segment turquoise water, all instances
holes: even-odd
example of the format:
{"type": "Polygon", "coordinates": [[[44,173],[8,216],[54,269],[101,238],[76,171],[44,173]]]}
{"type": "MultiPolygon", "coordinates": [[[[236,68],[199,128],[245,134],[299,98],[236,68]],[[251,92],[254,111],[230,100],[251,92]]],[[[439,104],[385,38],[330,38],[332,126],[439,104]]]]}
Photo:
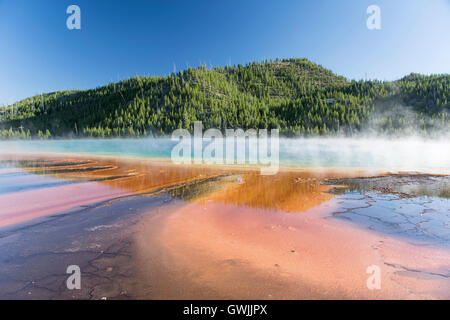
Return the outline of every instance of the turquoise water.
{"type": "MultiPolygon", "coordinates": [[[[306,167],[361,167],[368,168],[372,167],[411,170],[429,169],[436,170],[450,170],[450,142],[446,140],[398,139],[375,139],[361,138],[357,139],[345,138],[302,138],[292,139],[280,138],[279,143],[279,157],[281,166],[306,167]]],[[[69,153],[154,158],[170,158],[172,148],[178,143],[165,138],[143,138],[139,139],[99,139],[32,141],[0,141],[0,153],[29,152],[36,152],[43,153],[48,152],[69,153]]]]}

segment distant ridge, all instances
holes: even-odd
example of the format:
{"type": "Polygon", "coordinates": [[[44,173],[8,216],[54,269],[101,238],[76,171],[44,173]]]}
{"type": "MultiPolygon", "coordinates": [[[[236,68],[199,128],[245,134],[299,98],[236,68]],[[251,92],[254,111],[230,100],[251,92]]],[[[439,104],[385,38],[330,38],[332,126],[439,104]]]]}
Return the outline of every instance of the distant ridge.
{"type": "Polygon", "coordinates": [[[194,120],[202,120],[204,128],[280,128],[280,133],[287,136],[341,134],[345,135],[363,132],[373,132],[387,134],[428,134],[449,128],[450,78],[448,74],[426,76],[413,73],[399,80],[390,82],[372,81],[351,81],[305,59],[293,58],[209,69],[205,66],[192,68],[163,77],[136,77],[88,90],[62,91],[44,94],[28,98],[0,110],[0,138],[61,137],[87,137],[140,136],[169,134],[176,128],[192,129],[194,120]]]}

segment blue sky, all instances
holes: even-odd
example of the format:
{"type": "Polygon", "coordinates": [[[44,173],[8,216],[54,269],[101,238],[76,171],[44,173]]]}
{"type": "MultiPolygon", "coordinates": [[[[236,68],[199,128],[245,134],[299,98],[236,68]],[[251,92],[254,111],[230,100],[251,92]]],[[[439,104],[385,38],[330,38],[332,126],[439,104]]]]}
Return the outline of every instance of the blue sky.
{"type": "Polygon", "coordinates": [[[135,75],[167,75],[175,68],[179,70],[205,63],[209,66],[244,63],[255,60],[297,57],[305,57],[351,79],[372,78],[383,80],[394,80],[412,72],[425,73],[450,73],[450,0],[298,0],[294,1],[230,0],[178,1],[164,0],[69,0],[0,0],[0,105],[8,104],[32,95],[59,90],[91,88],[135,75]],[[66,26],[66,7],[76,3],[81,9],[81,30],[68,30],[66,26]],[[381,7],[381,30],[368,30],[366,9],[371,3],[381,7]]]}

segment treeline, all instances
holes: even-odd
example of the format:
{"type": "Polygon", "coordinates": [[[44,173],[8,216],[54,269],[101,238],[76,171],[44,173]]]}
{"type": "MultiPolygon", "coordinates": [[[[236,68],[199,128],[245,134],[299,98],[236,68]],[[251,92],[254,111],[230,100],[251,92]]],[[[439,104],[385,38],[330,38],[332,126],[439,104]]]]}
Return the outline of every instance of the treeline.
{"type": "Polygon", "coordinates": [[[194,121],[202,120],[204,128],[279,128],[281,134],[288,136],[305,135],[352,134],[366,130],[382,133],[409,132],[429,133],[449,127],[450,75],[425,76],[413,74],[394,82],[366,81],[351,81],[305,59],[287,59],[209,69],[204,66],[193,68],[164,77],[136,77],[90,90],[78,91],[64,91],[38,95],[0,109],[0,136],[11,138],[10,131],[37,137],[40,130],[42,136],[100,137],[161,135],[170,133],[177,128],[186,128],[192,130],[194,121]]]}
{"type": "Polygon", "coordinates": [[[25,130],[22,129],[14,130],[11,128],[8,130],[0,130],[0,139],[16,139],[29,140],[33,138],[43,139],[47,139],[51,138],[51,134],[49,130],[48,129],[43,132],[39,129],[33,137],[29,129],[25,130]]]}

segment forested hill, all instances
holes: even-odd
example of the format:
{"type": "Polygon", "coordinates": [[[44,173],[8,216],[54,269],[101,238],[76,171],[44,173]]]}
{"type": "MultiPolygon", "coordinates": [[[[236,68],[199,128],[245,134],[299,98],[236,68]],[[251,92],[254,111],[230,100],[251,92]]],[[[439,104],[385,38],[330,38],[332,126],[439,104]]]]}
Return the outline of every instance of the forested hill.
{"type": "Polygon", "coordinates": [[[164,77],[137,77],[89,90],[63,91],[38,95],[0,109],[0,136],[4,138],[55,137],[85,137],[138,136],[170,134],[175,128],[186,128],[192,130],[194,121],[201,120],[204,128],[280,128],[280,133],[287,136],[315,134],[354,134],[359,132],[428,134],[449,128],[450,90],[450,74],[426,76],[413,74],[393,82],[367,81],[351,81],[305,59],[285,59],[230,67],[209,69],[204,66],[193,68],[164,77]]]}

